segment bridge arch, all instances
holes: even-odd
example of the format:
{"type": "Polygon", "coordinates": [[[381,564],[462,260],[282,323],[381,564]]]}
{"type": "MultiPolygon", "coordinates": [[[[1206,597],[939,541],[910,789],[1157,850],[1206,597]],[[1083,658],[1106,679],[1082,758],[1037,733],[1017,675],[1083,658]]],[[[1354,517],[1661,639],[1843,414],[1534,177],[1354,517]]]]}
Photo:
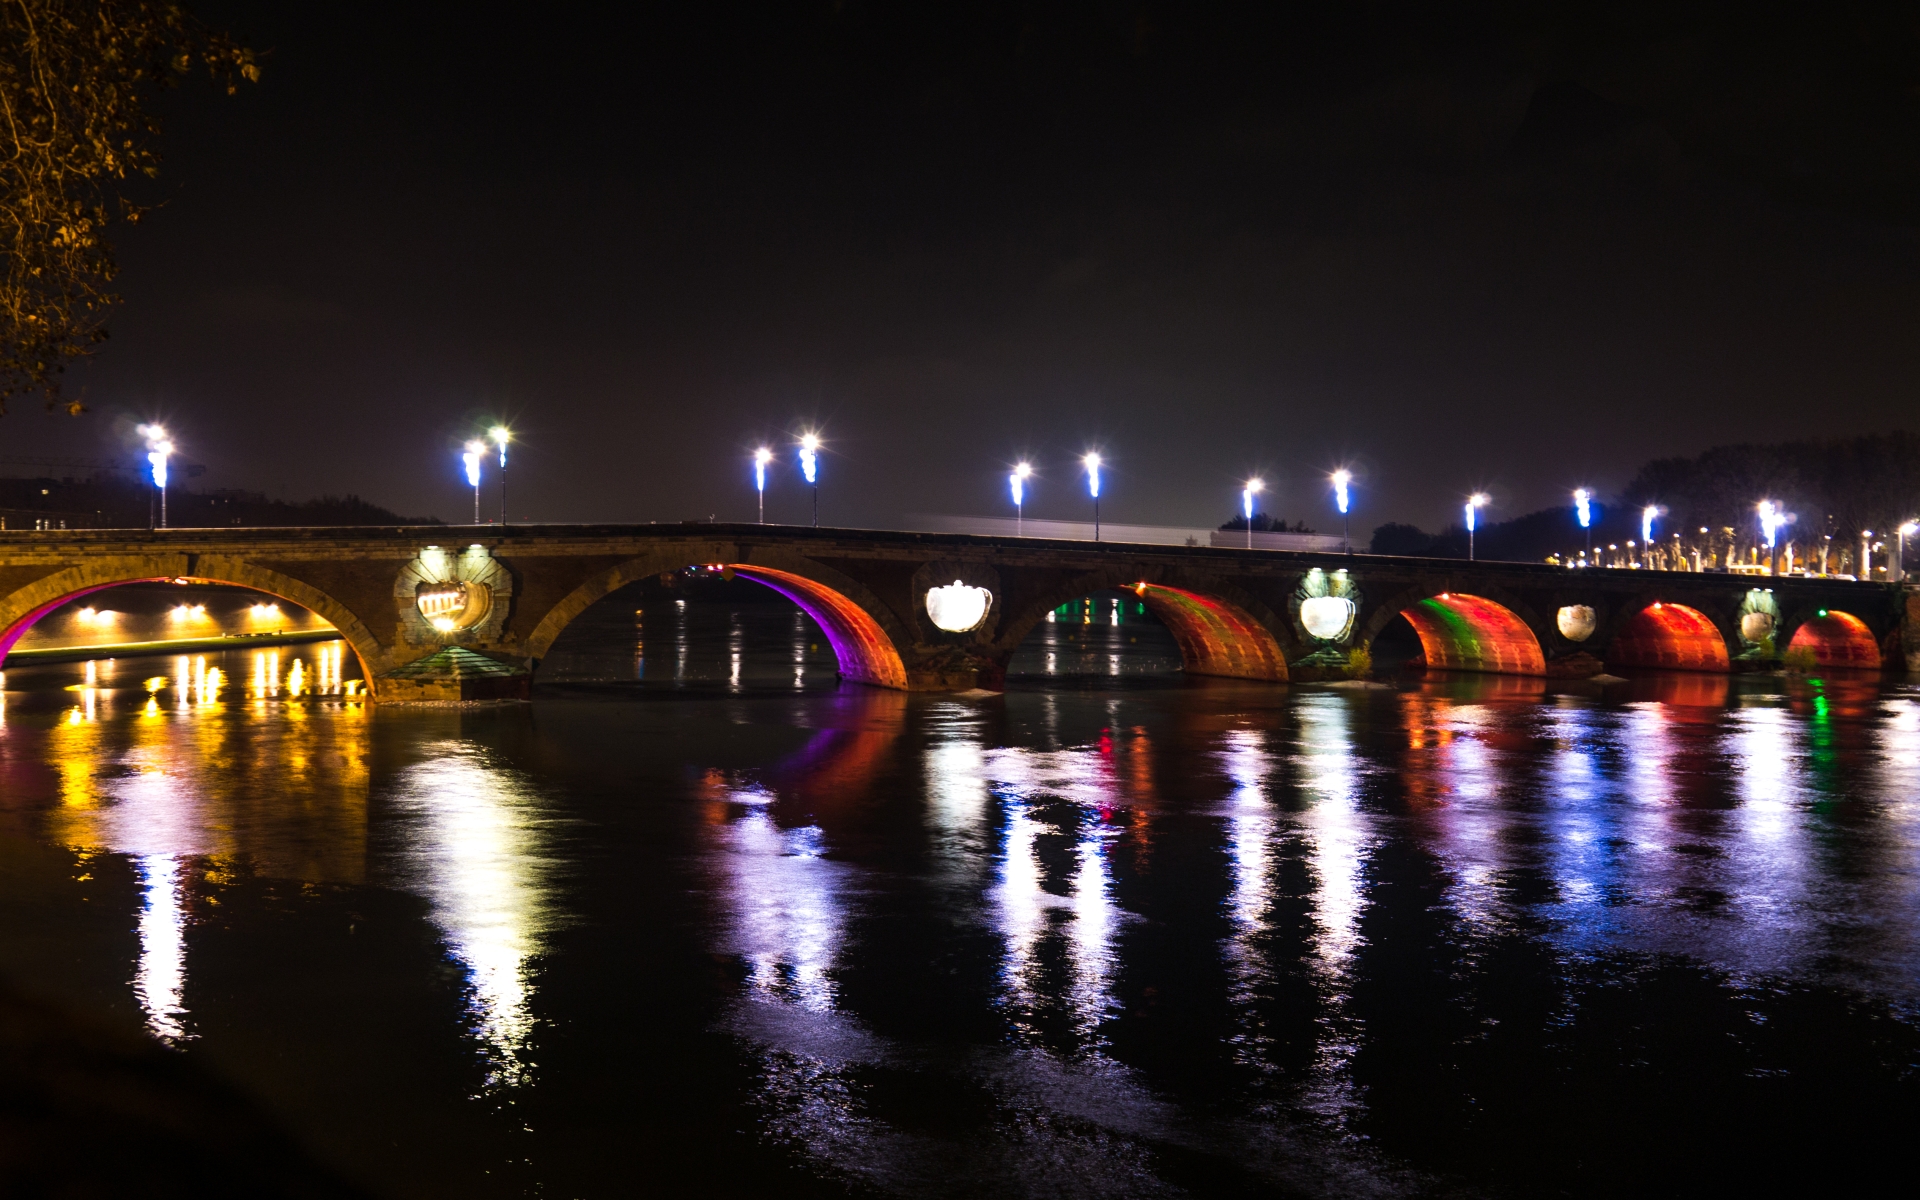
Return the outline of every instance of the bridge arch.
{"type": "Polygon", "coordinates": [[[1288,680],[1287,660],[1280,643],[1271,630],[1272,613],[1236,589],[1202,578],[1159,574],[1143,579],[1137,574],[1122,577],[1110,571],[1080,575],[1025,603],[1005,624],[998,644],[1004,659],[1011,656],[1046,613],[1077,598],[1102,590],[1132,591],[1172,635],[1181,653],[1184,673],[1274,682],[1288,680]]]}
{"type": "Polygon", "coordinates": [[[1383,607],[1368,624],[1366,635],[1369,645],[1396,616],[1404,617],[1418,636],[1427,666],[1432,669],[1530,676],[1546,674],[1545,657],[1540,642],[1531,625],[1514,608],[1486,596],[1450,590],[1422,596],[1415,594],[1383,607]]]}
{"type": "Polygon", "coordinates": [[[794,602],[820,626],[834,650],[842,677],[880,687],[907,689],[907,670],[899,647],[905,643],[891,613],[860,584],[801,556],[756,549],[748,556],[729,543],[668,549],[621,563],[578,586],[544,615],[525,643],[527,654],[537,665],[567,625],[588,607],[619,588],[648,577],[693,566],[715,566],[768,587],[794,602]]]}
{"type": "Polygon", "coordinates": [[[1629,615],[1612,638],[1605,653],[1607,665],[1727,673],[1731,668],[1726,636],[1706,613],[1686,605],[1656,601],[1629,615]]]}
{"type": "Polygon", "coordinates": [[[300,580],[240,559],[201,557],[191,563],[181,556],[104,558],[42,577],[0,598],[0,664],[27,630],[48,614],[78,598],[128,584],[167,582],[178,580],[245,587],[302,606],[330,623],[356,654],[367,686],[372,689],[386,654],[360,617],[332,596],[300,580]]]}
{"type": "Polygon", "coordinates": [[[1789,643],[1788,650],[1811,649],[1816,664],[1823,667],[1879,669],[1883,662],[1880,647],[1869,626],[1859,617],[1838,610],[1822,609],[1798,626],[1789,643]]]}

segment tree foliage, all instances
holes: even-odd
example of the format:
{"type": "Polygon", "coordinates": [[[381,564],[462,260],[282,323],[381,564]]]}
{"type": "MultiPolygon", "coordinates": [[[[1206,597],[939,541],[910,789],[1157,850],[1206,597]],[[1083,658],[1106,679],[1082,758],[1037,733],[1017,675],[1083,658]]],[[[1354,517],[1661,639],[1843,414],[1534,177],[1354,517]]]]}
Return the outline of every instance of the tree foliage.
{"type": "Polygon", "coordinates": [[[106,335],[105,320],[118,299],[110,289],[116,268],[108,231],[115,222],[135,222],[144,210],[129,187],[158,173],[157,123],[148,108],[157,89],[202,73],[230,91],[260,75],[252,52],[200,23],[179,4],[143,0],[0,0],[0,248],[6,260],[0,279],[0,412],[9,397],[36,393],[60,404],[60,375],[70,363],[93,352],[106,335]]]}

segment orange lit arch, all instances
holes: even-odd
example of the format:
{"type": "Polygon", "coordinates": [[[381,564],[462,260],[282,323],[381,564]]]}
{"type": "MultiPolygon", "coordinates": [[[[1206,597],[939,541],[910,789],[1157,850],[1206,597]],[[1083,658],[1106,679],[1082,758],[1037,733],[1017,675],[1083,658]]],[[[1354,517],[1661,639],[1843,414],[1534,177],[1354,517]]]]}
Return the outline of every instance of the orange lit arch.
{"type": "Polygon", "coordinates": [[[1132,588],[1142,599],[1151,613],[1168,627],[1180,649],[1184,671],[1195,674],[1270,681],[1288,680],[1285,658],[1274,636],[1242,608],[1210,595],[1151,583],[1138,583],[1132,588]]]}
{"type": "Polygon", "coordinates": [[[1709,617],[1695,609],[1684,605],[1657,602],[1633,615],[1613,638],[1606,652],[1608,665],[1727,673],[1731,666],[1725,638],[1709,617]]]}
{"type": "Polygon", "coordinates": [[[1432,669],[1535,676],[1546,674],[1544,655],[1537,638],[1523,620],[1506,607],[1486,598],[1454,592],[1421,600],[1401,611],[1420,638],[1427,666],[1432,669]]]}
{"type": "Polygon", "coordinates": [[[1824,610],[1799,626],[1789,644],[1789,650],[1811,649],[1818,666],[1876,669],[1882,667],[1882,655],[1877,641],[1864,621],[1852,614],[1829,610],[1824,610]]]}

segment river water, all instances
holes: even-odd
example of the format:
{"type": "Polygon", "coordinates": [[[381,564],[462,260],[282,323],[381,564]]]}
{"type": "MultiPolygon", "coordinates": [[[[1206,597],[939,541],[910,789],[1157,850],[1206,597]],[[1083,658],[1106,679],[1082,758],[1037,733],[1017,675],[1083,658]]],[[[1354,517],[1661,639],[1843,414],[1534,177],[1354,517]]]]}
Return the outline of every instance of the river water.
{"type": "Polygon", "coordinates": [[[1682,1195],[1846,1192],[1903,1158],[1920,1111],[1920,689],[1876,680],[1652,676],[1613,686],[1435,678],[1371,690],[1180,680],[1165,630],[1100,596],[1039,627],[1005,696],[910,696],[836,684],[824,638],[791,607],[654,588],[620,594],[587,613],[554,651],[534,705],[480,711],[373,709],[345,692],[354,667],[337,645],[7,671],[0,729],[0,971],[14,987],[146,1032],[250,1094],[309,1150],[376,1193],[393,1196],[860,1195],[936,1196],[1682,1195]]]}

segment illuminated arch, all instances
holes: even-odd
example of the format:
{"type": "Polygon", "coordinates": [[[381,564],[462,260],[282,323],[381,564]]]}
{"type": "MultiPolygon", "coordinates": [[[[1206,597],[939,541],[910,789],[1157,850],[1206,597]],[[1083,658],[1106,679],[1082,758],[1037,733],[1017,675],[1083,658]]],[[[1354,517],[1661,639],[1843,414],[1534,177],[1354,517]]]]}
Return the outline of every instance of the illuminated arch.
{"type": "Polygon", "coordinates": [[[739,556],[739,547],[724,543],[709,543],[656,553],[622,563],[578,586],[545,614],[525,641],[527,655],[536,662],[546,657],[561,632],[583,611],[615,590],[641,579],[693,565],[713,566],[768,587],[791,599],[819,625],[834,650],[842,678],[883,687],[907,689],[909,680],[895,639],[875,615],[880,607],[852,581],[836,579],[833,573],[793,556],[784,556],[781,566],[731,561],[739,556]]]}
{"type": "Polygon", "coordinates": [[[1183,670],[1187,673],[1269,681],[1284,681],[1289,678],[1284,656],[1274,636],[1245,610],[1216,597],[1153,583],[1138,583],[1131,588],[1142,598],[1148,608],[1172,633],[1182,653],[1183,670]]]}
{"type": "Polygon", "coordinates": [[[795,573],[747,564],[730,564],[734,574],[760,583],[787,597],[807,613],[825,633],[837,657],[843,677],[883,687],[906,689],[907,681],[904,664],[891,639],[869,613],[846,596],[825,585],[795,573]]]}
{"type": "Polygon", "coordinates": [[[1545,675],[1545,660],[1539,642],[1527,624],[1506,607],[1485,598],[1454,592],[1420,600],[1401,612],[1420,638],[1428,668],[1519,675],[1545,675]]]}
{"type": "Polygon", "coordinates": [[[1608,665],[1728,673],[1731,664],[1724,636],[1708,616],[1686,605],[1657,602],[1633,615],[1613,637],[1605,655],[1608,665]]]}
{"type": "Polygon", "coordinates": [[[1882,666],[1882,655],[1876,639],[1865,622],[1852,614],[1831,610],[1823,611],[1801,624],[1789,642],[1789,649],[1811,649],[1817,665],[1825,667],[1843,667],[1878,669],[1882,666]]]}
{"type": "Polygon", "coordinates": [[[129,584],[167,582],[186,577],[193,582],[242,587],[299,605],[329,623],[354,651],[369,689],[376,688],[377,667],[385,662],[384,651],[361,619],[331,596],[299,580],[240,560],[202,557],[189,575],[179,558],[105,558],[49,575],[0,598],[0,664],[27,630],[50,613],[78,598],[129,584]]]}

